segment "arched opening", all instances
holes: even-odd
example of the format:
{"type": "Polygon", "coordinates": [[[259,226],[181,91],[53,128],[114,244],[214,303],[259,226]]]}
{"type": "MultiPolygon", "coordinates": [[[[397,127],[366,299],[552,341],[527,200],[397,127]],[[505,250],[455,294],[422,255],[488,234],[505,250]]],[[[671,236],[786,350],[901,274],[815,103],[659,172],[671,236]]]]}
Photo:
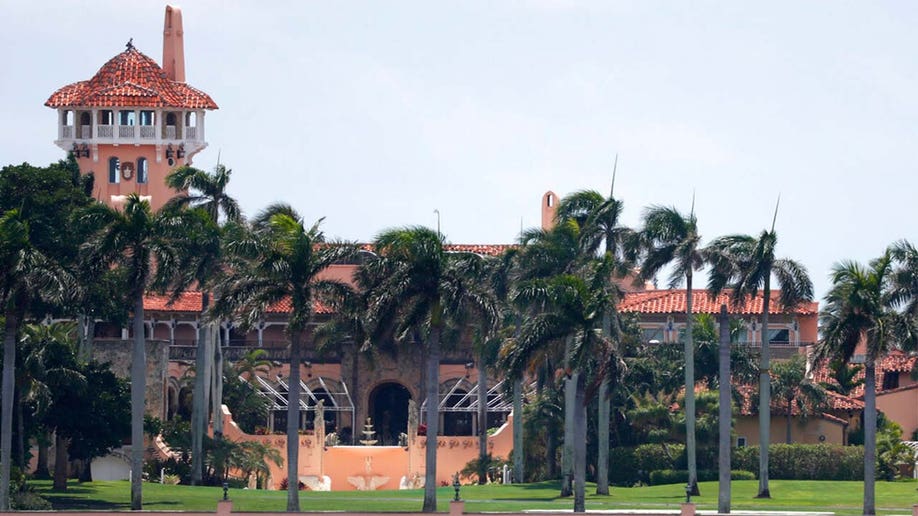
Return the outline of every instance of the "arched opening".
{"type": "Polygon", "coordinates": [[[65,126],[72,126],[74,123],[74,112],[70,110],[62,110],[62,117],[61,124],[65,126]]]}
{"type": "Polygon", "coordinates": [[[142,184],[148,182],[148,163],[146,158],[140,157],[137,161],[137,182],[142,184]]]}
{"type": "Polygon", "coordinates": [[[179,416],[186,421],[190,421],[191,419],[193,403],[193,387],[187,386],[182,388],[178,391],[178,395],[175,414],[179,416]]]}
{"type": "Polygon", "coordinates": [[[89,112],[83,112],[80,117],[80,124],[83,126],[87,126],[91,124],[91,116],[89,112]]]}
{"type": "MultiPolygon", "coordinates": [[[[407,432],[408,412],[408,402],[411,398],[411,394],[404,385],[394,382],[388,382],[377,386],[369,395],[369,412],[375,432],[378,445],[398,445],[399,434],[407,432]]],[[[364,425],[358,424],[354,430],[356,442],[365,437],[361,434],[364,425]]]]}
{"type": "Polygon", "coordinates": [[[192,111],[193,112],[187,112],[185,116],[185,127],[197,127],[197,113],[192,111]]]}
{"type": "Polygon", "coordinates": [[[176,382],[171,378],[167,385],[166,400],[166,420],[172,420],[178,412],[179,389],[176,382]]]}
{"type": "Polygon", "coordinates": [[[109,183],[120,183],[120,173],[119,175],[120,167],[120,163],[118,157],[111,157],[109,160],[109,183]]]}

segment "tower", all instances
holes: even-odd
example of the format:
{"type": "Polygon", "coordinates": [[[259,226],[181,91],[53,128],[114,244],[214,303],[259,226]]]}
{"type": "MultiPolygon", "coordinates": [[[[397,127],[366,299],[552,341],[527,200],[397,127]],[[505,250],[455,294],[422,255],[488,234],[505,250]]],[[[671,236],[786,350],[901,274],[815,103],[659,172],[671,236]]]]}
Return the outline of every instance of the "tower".
{"type": "Polygon", "coordinates": [[[204,121],[206,111],[219,108],[206,93],[185,84],[182,17],[180,9],[167,5],[164,26],[163,53],[163,68],[128,42],[125,50],[105,63],[91,79],[67,85],[53,93],[44,104],[58,111],[58,134],[55,144],[75,155],[82,174],[94,173],[94,195],[99,201],[116,206],[130,193],[136,193],[149,200],[153,209],[157,209],[176,193],[165,185],[165,176],[176,167],[191,164],[193,155],[205,148],[204,121]]]}

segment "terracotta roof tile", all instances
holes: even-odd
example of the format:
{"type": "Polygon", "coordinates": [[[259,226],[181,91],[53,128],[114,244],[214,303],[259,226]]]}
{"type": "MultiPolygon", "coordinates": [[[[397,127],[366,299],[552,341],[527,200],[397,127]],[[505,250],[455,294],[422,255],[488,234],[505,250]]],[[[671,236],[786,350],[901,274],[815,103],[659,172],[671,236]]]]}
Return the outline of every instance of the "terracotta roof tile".
{"type": "Polygon", "coordinates": [[[156,62],[133,47],[129,48],[106,62],[91,79],[64,86],[51,95],[44,105],[52,108],[63,107],[116,107],[121,106],[144,107],[168,107],[188,109],[218,109],[216,103],[206,94],[186,84],[167,79],[164,71],[156,62]]]}
{"type": "MultiPolygon", "coordinates": [[[[633,292],[627,293],[620,304],[619,309],[624,312],[649,314],[685,313],[685,289],[664,289],[633,292]]],[[[731,314],[762,314],[764,296],[760,292],[755,298],[748,298],[738,307],[731,302],[729,290],[712,299],[706,290],[693,290],[693,312],[717,314],[722,304],[726,304],[731,314]]],[[[794,308],[792,312],[798,315],[812,315],[818,313],[818,302],[805,302],[794,308]]],[[[769,313],[774,314],[784,313],[784,309],[779,302],[779,292],[772,291],[771,296],[771,301],[769,313]]]]}
{"type": "MultiPolygon", "coordinates": [[[[166,295],[149,294],[144,297],[144,309],[148,311],[167,312],[181,312],[200,313],[202,306],[202,296],[201,292],[195,291],[188,291],[181,294],[174,302],[170,303],[170,296],[166,295]]],[[[267,313],[287,313],[291,311],[292,307],[289,299],[285,299],[268,308],[267,313]]],[[[332,308],[320,302],[316,302],[314,306],[315,313],[320,314],[329,314],[335,312],[332,308]]]]}

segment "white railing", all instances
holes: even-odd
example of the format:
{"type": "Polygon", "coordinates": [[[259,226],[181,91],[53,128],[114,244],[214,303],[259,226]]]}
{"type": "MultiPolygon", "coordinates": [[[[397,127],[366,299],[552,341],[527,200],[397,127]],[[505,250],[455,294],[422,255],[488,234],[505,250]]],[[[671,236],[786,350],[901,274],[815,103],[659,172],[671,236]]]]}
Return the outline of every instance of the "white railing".
{"type": "Polygon", "coordinates": [[[91,139],[92,135],[91,126],[89,125],[82,125],[81,128],[81,139],[91,139]]]}
{"type": "Polygon", "coordinates": [[[135,135],[135,126],[125,125],[118,125],[118,138],[133,138],[135,135]]]}
{"type": "Polygon", "coordinates": [[[171,140],[175,140],[176,138],[176,127],[174,126],[166,126],[166,139],[171,140]]]}
{"type": "Polygon", "coordinates": [[[189,140],[197,140],[197,128],[195,127],[185,127],[185,138],[189,140]]]}
{"type": "Polygon", "coordinates": [[[113,138],[114,132],[114,126],[110,125],[97,125],[97,138],[113,138]]]}
{"type": "Polygon", "coordinates": [[[74,126],[65,125],[61,127],[61,139],[73,139],[74,133],[74,126]]]}
{"type": "Polygon", "coordinates": [[[155,138],[155,126],[140,126],[140,137],[144,139],[151,139],[155,138]]]}

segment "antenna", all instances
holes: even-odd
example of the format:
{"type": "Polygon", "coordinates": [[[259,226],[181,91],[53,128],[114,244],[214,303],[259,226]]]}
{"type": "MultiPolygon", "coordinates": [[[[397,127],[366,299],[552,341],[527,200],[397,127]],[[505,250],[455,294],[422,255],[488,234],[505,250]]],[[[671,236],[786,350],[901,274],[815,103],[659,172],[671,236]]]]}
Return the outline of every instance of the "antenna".
{"type": "Polygon", "coordinates": [[[690,213],[690,217],[694,216],[694,209],[695,203],[696,191],[694,187],[693,190],[692,199],[690,213]]]}
{"type": "Polygon", "coordinates": [[[775,230],[776,220],[780,203],[780,193],[779,193],[777,198],[775,210],[771,232],[774,233],[775,230]]]}
{"type": "Polygon", "coordinates": [[[616,153],[613,166],[613,173],[612,184],[610,190],[610,197],[613,197],[615,180],[616,176],[617,168],[618,154],[616,153]]]}
{"type": "Polygon", "coordinates": [[[218,149],[218,154],[216,162],[216,166],[219,167],[221,159],[221,155],[222,149],[218,149]]]}

